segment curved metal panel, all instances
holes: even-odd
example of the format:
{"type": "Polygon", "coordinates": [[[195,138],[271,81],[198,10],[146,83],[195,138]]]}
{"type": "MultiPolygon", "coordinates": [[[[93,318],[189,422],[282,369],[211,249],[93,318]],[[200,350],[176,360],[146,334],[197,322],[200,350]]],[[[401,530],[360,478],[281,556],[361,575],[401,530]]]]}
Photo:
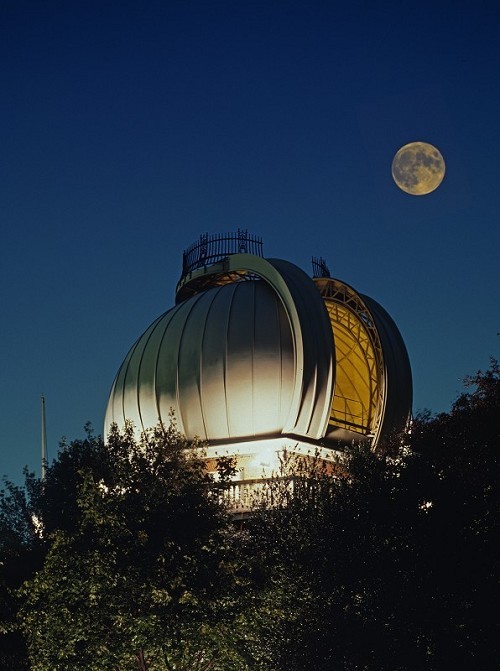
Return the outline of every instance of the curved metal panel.
{"type": "Polygon", "coordinates": [[[156,326],[154,322],[136,344],[128,361],[128,365],[123,383],[123,401],[124,415],[133,422],[136,427],[142,430],[143,425],[139,400],[139,388],[137,384],[137,380],[140,376],[144,378],[141,372],[141,367],[145,351],[147,348],[150,337],[156,326]]]}
{"type": "Polygon", "coordinates": [[[177,300],[186,301],[188,296],[207,290],[207,286],[237,282],[248,277],[260,277],[274,289],[285,310],[293,340],[295,377],[292,389],[292,398],[287,419],[283,425],[283,433],[319,439],[325,435],[333,391],[335,350],[327,312],[311,278],[294,264],[280,260],[268,260],[248,254],[231,254],[220,263],[196,271],[184,280],[177,295],[177,300]]]}
{"type": "Polygon", "coordinates": [[[281,431],[287,418],[292,398],[292,394],[295,377],[293,340],[290,328],[286,315],[277,295],[273,292],[273,300],[264,300],[271,288],[263,282],[258,282],[266,289],[255,292],[254,355],[253,353],[254,378],[259,380],[259,388],[253,386],[253,414],[273,433],[281,431]],[[279,375],[274,374],[278,361],[281,369],[279,375]]]}
{"type": "Polygon", "coordinates": [[[114,422],[122,426],[126,418],[131,419],[141,429],[141,423],[137,400],[137,389],[129,373],[129,369],[133,359],[137,360],[136,350],[142,351],[144,337],[152,331],[162,318],[160,317],[150,326],[147,332],[136,341],[130,350],[121,366],[113,383],[109,397],[104,426],[105,436],[108,434],[111,424],[114,422]]]}
{"type": "Polygon", "coordinates": [[[110,394],[105,423],[106,432],[113,420],[122,425],[125,419],[131,419],[139,430],[153,426],[159,422],[168,423],[171,408],[175,414],[179,429],[189,438],[199,436],[215,443],[267,435],[281,435],[284,419],[289,415],[296,375],[294,343],[287,314],[279,296],[265,281],[255,279],[211,288],[177,305],[154,322],[134,345],[120,368],[110,394]]]}
{"type": "Polygon", "coordinates": [[[229,433],[226,392],[226,378],[225,374],[226,364],[225,348],[223,344],[226,342],[228,325],[231,313],[231,307],[234,297],[234,291],[235,285],[228,285],[222,290],[218,288],[206,292],[214,297],[208,309],[205,322],[202,347],[201,368],[201,401],[205,420],[206,438],[215,437],[227,437],[229,433]]]}
{"type": "MultiPolygon", "coordinates": [[[[156,391],[160,421],[168,426],[171,409],[173,410],[179,431],[187,436],[184,424],[184,415],[182,405],[179,398],[179,369],[180,347],[185,331],[185,327],[191,311],[195,308],[201,296],[197,296],[192,299],[172,309],[172,317],[169,322],[160,346],[157,357],[156,382],[156,391]]],[[[138,385],[143,381],[138,380],[138,385]]]]}
{"type": "Polygon", "coordinates": [[[200,363],[202,354],[201,347],[207,312],[212,297],[207,293],[196,297],[192,300],[194,304],[185,318],[178,346],[177,375],[177,394],[178,412],[182,420],[183,432],[188,436],[198,436],[202,438],[206,438],[201,402],[200,363]]]}
{"type": "Polygon", "coordinates": [[[402,337],[394,321],[383,307],[373,299],[363,294],[362,297],[369,309],[374,319],[381,341],[384,359],[386,376],[386,384],[385,405],[380,435],[383,436],[395,430],[402,430],[407,424],[411,416],[412,402],[412,379],[411,368],[407,351],[402,337]]]}
{"type": "Polygon", "coordinates": [[[156,378],[157,366],[157,358],[162,339],[173,314],[169,312],[157,321],[152,329],[142,356],[140,371],[140,376],[141,384],[137,385],[138,401],[141,418],[141,428],[143,429],[155,426],[158,423],[159,417],[157,398],[157,382],[156,378]]]}
{"type": "Polygon", "coordinates": [[[258,421],[253,412],[253,386],[255,382],[260,389],[260,381],[253,380],[253,373],[255,346],[254,337],[255,308],[254,299],[256,282],[244,282],[233,286],[236,294],[232,303],[226,339],[226,368],[225,372],[226,386],[226,402],[229,431],[228,438],[247,435],[255,435],[258,421]]]}
{"type": "Polygon", "coordinates": [[[300,387],[300,402],[294,424],[289,430],[292,433],[315,439],[321,439],[326,433],[333,392],[335,354],[333,336],[327,311],[313,281],[299,268],[293,264],[283,260],[271,259],[269,261],[285,281],[290,292],[300,325],[300,345],[302,349],[302,370],[296,371],[301,378],[296,380],[300,387]]]}

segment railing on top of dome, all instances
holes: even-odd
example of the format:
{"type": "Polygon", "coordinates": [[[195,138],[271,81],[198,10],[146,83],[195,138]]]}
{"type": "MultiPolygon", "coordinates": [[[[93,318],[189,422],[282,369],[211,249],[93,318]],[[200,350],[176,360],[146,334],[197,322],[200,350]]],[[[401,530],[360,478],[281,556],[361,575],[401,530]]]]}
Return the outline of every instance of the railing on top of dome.
{"type": "Polygon", "coordinates": [[[321,257],[312,257],[313,278],[331,278],[330,270],[327,265],[325,260],[321,257]]]}
{"type": "Polygon", "coordinates": [[[262,245],[262,238],[249,234],[246,229],[238,229],[237,233],[217,234],[202,234],[198,241],[189,246],[183,253],[183,258],[182,277],[195,270],[221,261],[229,255],[241,253],[246,253],[261,257],[263,256],[262,245]]]}

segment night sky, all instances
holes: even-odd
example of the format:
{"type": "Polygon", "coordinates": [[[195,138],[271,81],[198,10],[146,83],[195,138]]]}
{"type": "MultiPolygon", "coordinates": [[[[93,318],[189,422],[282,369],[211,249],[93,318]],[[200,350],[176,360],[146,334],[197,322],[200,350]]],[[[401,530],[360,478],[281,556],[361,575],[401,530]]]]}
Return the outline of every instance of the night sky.
{"type": "Polygon", "coordinates": [[[463,377],[489,365],[489,356],[499,357],[500,46],[498,2],[374,2],[294,1],[238,2],[144,1],[0,0],[1,426],[0,473],[17,480],[25,463],[40,474],[40,394],[46,397],[49,458],[55,457],[60,437],[80,438],[87,419],[101,432],[108,392],[119,365],[133,342],[157,316],[172,306],[184,249],[204,234],[245,229],[263,238],[265,256],[284,258],[311,272],[311,256],[324,256],[333,275],[380,302],[394,318],[406,342],[414,377],[414,409],[448,410],[462,388],[463,377]],[[398,189],[391,178],[391,160],[401,146],[416,139],[432,143],[443,153],[447,172],[441,187],[427,196],[411,196],[398,189]]]}

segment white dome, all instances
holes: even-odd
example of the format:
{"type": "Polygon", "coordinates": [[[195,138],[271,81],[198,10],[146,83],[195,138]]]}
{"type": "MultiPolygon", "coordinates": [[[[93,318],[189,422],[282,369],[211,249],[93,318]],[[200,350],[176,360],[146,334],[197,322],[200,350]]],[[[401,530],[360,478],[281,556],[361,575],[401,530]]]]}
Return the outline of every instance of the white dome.
{"type": "Polygon", "coordinates": [[[188,254],[177,289],[177,305],[157,319],[135,343],[118,372],[110,394],[105,421],[106,436],[113,421],[120,426],[131,419],[139,432],[159,424],[170,425],[172,410],[179,429],[188,439],[203,438],[212,446],[227,446],[227,454],[249,452],[278,439],[295,446],[336,448],[353,440],[369,440],[374,449],[383,437],[406,426],[411,412],[412,389],[411,368],[404,343],[393,320],[377,302],[327,275],[312,279],[292,263],[245,253],[220,254],[216,237],[211,248],[204,237],[188,254]],[[216,248],[217,254],[204,255],[216,248]]]}
{"type": "Polygon", "coordinates": [[[189,440],[197,436],[214,444],[234,443],[288,435],[319,439],[325,434],[329,416],[333,384],[334,350],[331,326],[321,298],[311,279],[297,267],[284,261],[267,261],[243,254],[229,257],[235,267],[243,268],[250,257],[259,274],[252,274],[251,278],[208,288],[188,298],[156,320],[137,341],[128,354],[117,375],[109,399],[105,422],[106,435],[112,422],[122,425],[127,418],[140,430],[155,426],[159,421],[168,426],[172,409],[179,429],[189,440]]]}

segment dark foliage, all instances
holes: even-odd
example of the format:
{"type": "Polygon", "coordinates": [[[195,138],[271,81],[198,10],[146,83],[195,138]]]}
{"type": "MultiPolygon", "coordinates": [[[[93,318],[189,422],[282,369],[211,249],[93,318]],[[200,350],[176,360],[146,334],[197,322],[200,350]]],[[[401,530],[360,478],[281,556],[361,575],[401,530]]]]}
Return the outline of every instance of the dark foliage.
{"type": "Polygon", "coordinates": [[[330,478],[320,460],[293,465],[294,493],[280,481],[274,483],[274,507],[263,506],[248,528],[252,545],[257,546],[260,608],[271,598],[280,617],[275,617],[272,627],[260,629],[257,638],[264,639],[273,658],[269,668],[284,670],[395,670],[495,669],[499,660],[491,606],[496,587],[496,532],[500,399],[500,370],[494,360],[489,370],[466,380],[470,390],[459,398],[449,413],[417,418],[410,435],[391,442],[378,456],[359,446],[347,451],[341,460],[340,477],[330,478]]]}
{"type": "Polygon", "coordinates": [[[27,473],[25,488],[6,483],[0,497],[0,667],[7,670],[92,669],[137,669],[139,663],[150,671],[208,669],[218,671],[461,671],[497,669],[499,659],[492,612],[496,583],[497,496],[500,401],[500,368],[494,360],[488,370],[466,379],[466,390],[446,413],[416,417],[409,435],[395,437],[376,454],[356,445],[339,457],[335,478],[320,458],[305,461],[284,454],[282,470],[244,526],[232,524],[220,499],[232,476],[232,462],[220,462],[220,479],[216,484],[205,474],[202,460],[192,453],[174,428],[156,431],[138,447],[130,427],[123,434],[113,430],[106,446],[89,432],[86,439],[62,446],[58,459],[49,467],[44,485],[27,473]]]}

